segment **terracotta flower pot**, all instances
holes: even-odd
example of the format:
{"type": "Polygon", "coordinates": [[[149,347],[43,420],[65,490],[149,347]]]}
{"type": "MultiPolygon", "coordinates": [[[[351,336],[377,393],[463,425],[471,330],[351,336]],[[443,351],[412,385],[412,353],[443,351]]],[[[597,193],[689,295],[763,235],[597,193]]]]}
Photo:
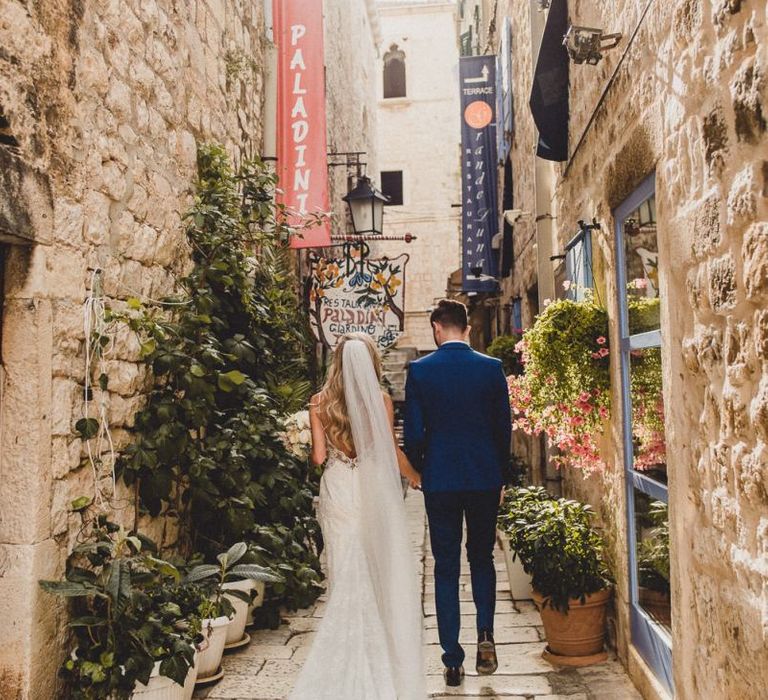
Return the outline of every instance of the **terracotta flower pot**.
{"type": "Polygon", "coordinates": [[[556,655],[575,657],[586,657],[598,654],[603,650],[605,633],[606,609],[613,591],[608,588],[587,596],[584,604],[577,598],[571,599],[568,613],[559,612],[549,605],[544,606],[544,597],[536,591],[533,592],[534,601],[541,615],[548,644],[548,651],[556,655]]]}
{"type": "Polygon", "coordinates": [[[654,620],[667,627],[671,625],[670,593],[661,592],[649,588],[639,587],[639,603],[649,614],[654,620]]]}

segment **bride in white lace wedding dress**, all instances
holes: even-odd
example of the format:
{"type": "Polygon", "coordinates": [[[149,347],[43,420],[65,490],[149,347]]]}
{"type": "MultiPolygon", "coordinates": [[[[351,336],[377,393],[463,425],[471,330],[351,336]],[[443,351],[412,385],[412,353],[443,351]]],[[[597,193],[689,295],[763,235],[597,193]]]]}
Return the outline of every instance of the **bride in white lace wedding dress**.
{"type": "Polygon", "coordinates": [[[380,389],[380,361],[376,348],[367,336],[352,334],[340,339],[324,389],[312,399],[310,412],[313,438],[312,459],[319,464],[328,458],[321,482],[318,512],[327,554],[329,592],[326,609],[308,655],[289,700],[424,700],[426,693],[422,654],[420,596],[414,554],[409,537],[402,494],[400,473],[416,488],[421,480],[397,446],[393,431],[393,411],[391,401],[380,389]]]}

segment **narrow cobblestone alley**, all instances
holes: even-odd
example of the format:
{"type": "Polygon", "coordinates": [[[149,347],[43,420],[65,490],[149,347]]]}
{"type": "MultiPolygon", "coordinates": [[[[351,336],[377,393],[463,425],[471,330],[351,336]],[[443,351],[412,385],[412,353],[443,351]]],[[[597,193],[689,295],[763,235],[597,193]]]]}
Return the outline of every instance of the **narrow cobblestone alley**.
{"type": "MultiPolygon", "coordinates": [[[[428,691],[432,698],[504,698],[548,700],[632,700],[640,698],[618,661],[611,659],[606,663],[578,670],[556,670],[541,658],[543,632],[538,614],[530,601],[512,601],[501,550],[496,549],[497,589],[496,635],[499,669],[493,676],[479,677],[474,670],[474,610],[468,572],[463,572],[460,584],[463,620],[462,643],[466,643],[467,659],[465,666],[467,675],[462,688],[446,688],[443,681],[434,604],[433,563],[428,544],[423,500],[420,494],[410,492],[406,501],[415,554],[418,558],[423,584],[425,662],[428,676],[428,691]]],[[[321,599],[315,606],[286,616],[280,629],[251,631],[252,643],[245,649],[226,656],[223,663],[224,677],[217,685],[198,691],[194,698],[213,700],[275,700],[285,698],[307,653],[315,630],[323,614],[324,604],[321,599]]]]}

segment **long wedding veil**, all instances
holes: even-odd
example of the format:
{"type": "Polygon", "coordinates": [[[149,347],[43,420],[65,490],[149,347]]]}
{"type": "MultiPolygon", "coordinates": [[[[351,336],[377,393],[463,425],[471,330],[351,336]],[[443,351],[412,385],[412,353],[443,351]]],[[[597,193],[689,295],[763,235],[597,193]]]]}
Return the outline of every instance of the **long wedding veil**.
{"type": "Polygon", "coordinates": [[[368,348],[363,341],[351,339],[343,345],[343,376],[346,402],[358,464],[363,541],[380,616],[386,629],[389,655],[396,681],[398,700],[424,700],[426,694],[421,633],[422,623],[420,593],[415,562],[417,556],[410,539],[394,441],[381,389],[368,348]]]}

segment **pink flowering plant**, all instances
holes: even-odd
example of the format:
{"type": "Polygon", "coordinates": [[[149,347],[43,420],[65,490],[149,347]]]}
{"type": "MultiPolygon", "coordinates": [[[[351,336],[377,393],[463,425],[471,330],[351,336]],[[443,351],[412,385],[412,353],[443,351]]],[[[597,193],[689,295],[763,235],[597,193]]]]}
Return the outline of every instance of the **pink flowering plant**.
{"type": "MultiPolygon", "coordinates": [[[[549,303],[517,345],[525,369],[522,375],[509,377],[508,382],[514,429],[533,435],[545,434],[556,453],[553,460],[556,464],[581,469],[586,475],[605,468],[599,447],[610,413],[610,350],[608,338],[608,314],[591,293],[581,300],[562,299],[549,303]]],[[[665,458],[664,423],[661,384],[661,359],[659,348],[650,348],[631,354],[631,384],[633,416],[634,467],[639,470],[649,470],[664,464],[665,458]]],[[[630,329],[635,333],[658,327],[659,299],[632,294],[629,301],[630,329]]]]}
{"type": "Polygon", "coordinates": [[[610,411],[610,392],[608,319],[606,311],[590,294],[583,300],[562,299],[550,303],[538,317],[534,325],[524,335],[518,346],[525,369],[524,375],[508,379],[513,419],[513,428],[531,435],[545,434],[558,453],[553,459],[558,465],[578,468],[588,473],[604,468],[598,443],[610,411]]]}

